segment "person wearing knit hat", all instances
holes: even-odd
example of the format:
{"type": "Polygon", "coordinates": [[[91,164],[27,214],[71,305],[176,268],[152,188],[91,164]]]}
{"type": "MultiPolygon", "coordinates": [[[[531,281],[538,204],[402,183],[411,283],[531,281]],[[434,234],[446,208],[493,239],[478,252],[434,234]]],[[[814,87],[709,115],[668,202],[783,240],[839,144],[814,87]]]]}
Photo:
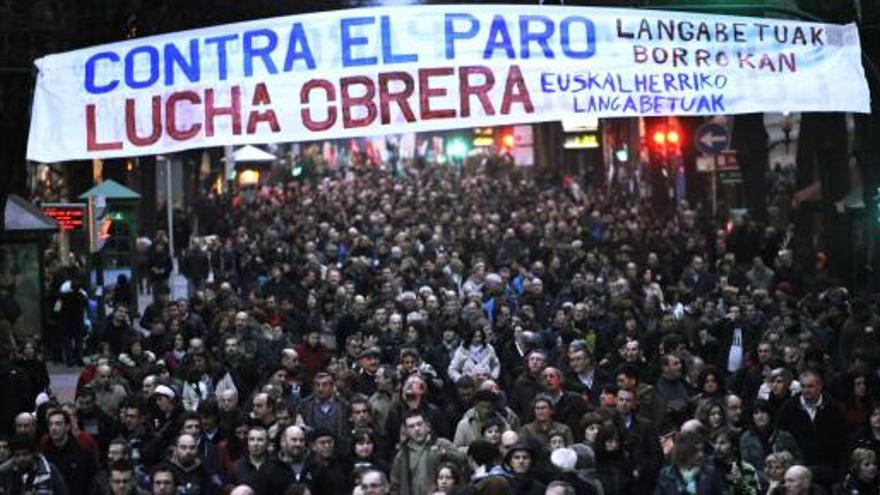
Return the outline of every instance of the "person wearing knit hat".
{"type": "Polygon", "coordinates": [[[517,494],[538,495],[543,495],[546,486],[535,478],[534,474],[534,469],[537,451],[533,443],[527,440],[521,440],[512,446],[505,456],[503,466],[510,477],[511,489],[511,493],[517,494]]]}

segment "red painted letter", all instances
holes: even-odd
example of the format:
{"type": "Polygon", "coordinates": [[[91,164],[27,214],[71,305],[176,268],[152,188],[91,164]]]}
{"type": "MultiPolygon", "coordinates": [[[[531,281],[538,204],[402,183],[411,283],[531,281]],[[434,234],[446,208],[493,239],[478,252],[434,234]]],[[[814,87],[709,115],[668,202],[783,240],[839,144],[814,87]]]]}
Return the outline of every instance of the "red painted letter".
{"type": "Polygon", "coordinates": [[[486,115],[494,115],[495,111],[489,98],[488,93],[494,85],[495,80],[493,72],[490,68],[483,66],[467,66],[459,68],[459,86],[461,117],[470,117],[470,96],[475,94],[481,104],[486,115]],[[471,74],[480,74],[484,77],[484,81],[481,85],[472,86],[469,79],[471,74]]]}
{"type": "Polygon", "coordinates": [[[86,109],[87,151],[101,151],[122,149],[123,145],[121,141],[102,143],[97,143],[96,130],[96,108],[95,104],[87,104],[86,109]]]}
{"type": "Polygon", "coordinates": [[[376,91],[374,82],[366,76],[353,76],[340,79],[343,120],[344,128],[364,127],[369,125],[376,119],[377,111],[374,101],[376,91]],[[357,119],[351,117],[351,108],[355,106],[363,106],[366,110],[367,116],[357,119]],[[351,95],[350,88],[354,85],[363,85],[366,89],[366,93],[358,98],[351,95]]]}
{"type": "Polygon", "coordinates": [[[241,134],[241,99],[240,95],[241,91],[239,86],[233,86],[231,89],[231,105],[228,107],[215,107],[214,100],[214,89],[207,89],[205,93],[205,118],[206,136],[211,137],[214,135],[214,118],[221,115],[229,115],[232,119],[232,132],[235,136],[241,134]]]}
{"type": "Polygon", "coordinates": [[[512,65],[509,70],[504,94],[501,107],[501,114],[509,114],[512,103],[521,103],[526,113],[534,113],[534,107],[520,69],[518,65],[512,65]],[[518,94],[512,93],[515,88],[518,94]]]}
{"type": "Polygon", "coordinates": [[[335,89],[331,82],[324,79],[311,79],[302,86],[300,94],[300,98],[302,106],[301,113],[301,118],[304,125],[309,130],[314,132],[327,130],[334,125],[337,119],[337,110],[335,106],[330,105],[327,109],[327,118],[324,122],[319,122],[312,119],[308,104],[310,100],[310,93],[313,88],[322,88],[327,94],[327,101],[332,104],[336,98],[335,89]]]}
{"type": "Polygon", "coordinates": [[[430,98],[437,96],[447,96],[447,88],[433,88],[429,87],[429,78],[435,76],[446,76],[454,74],[454,69],[450,67],[439,68],[419,69],[420,112],[422,120],[438,119],[445,118],[452,118],[456,115],[454,109],[444,109],[432,110],[430,107],[430,98]]]}
{"type": "Polygon", "coordinates": [[[142,138],[137,135],[135,100],[132,98],[126,99],[125,115],[126,129],[126,134],[129,141],[136,146],[148,146],[157,142],[161,136],[162,127],[161,120],[161,97],[157,95],[151,98],[151,114],[152,129],[149,136],[142,138]]]}
{"type": "MultiPolygon", "coordinates": [[[[193,104],[197,104],[201,103],[201,99],[197,93],[192,91],[173,92],[166,101],[166,133],[173,139],[180,141],[189,139],[196,135],[202,128],[202,123],[192,123],[188,129],[178,129],[176,125],[177,101],[187,101],[193,104]]],[[[192,116],[192,111],[188,113],[192,116]]]]}
{"type": "Polygon", "coordinates": [[[391,120],[390,113],[390,104],[392,101],[396,102],[404,117],[407,122],[414,122],[416,118],[408,101],[414,90],[414,82],[411,76],[405,72],[379,73],[380,119],[382,124],[389,124],[391,120]],[[400,92],[392,93],[389,89],[389,83],[393,80],[400,81],[404,83],[404,88],[400,92]]]}
{"type": "MultiPolygon", "coordinates": [[[[256,110],[251,111],[248,118],[246,134],[254,134],[258,123],[263,122],[267,122],[273,132],[278,133],[280,129],[274,110],[270,109],[261,112],[256,110]]],[[[265,83],[261,82],[256,85],[254,95],[252,101],[252,106],[266,105],[270,105],[271,101],[265,83]]]]}

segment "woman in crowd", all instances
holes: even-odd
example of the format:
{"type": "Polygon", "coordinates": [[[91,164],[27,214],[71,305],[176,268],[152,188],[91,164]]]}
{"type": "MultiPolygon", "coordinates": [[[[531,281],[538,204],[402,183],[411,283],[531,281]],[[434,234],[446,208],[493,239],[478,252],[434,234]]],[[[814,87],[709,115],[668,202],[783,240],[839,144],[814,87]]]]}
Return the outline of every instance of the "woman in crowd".
{"type": "Polygon", "coordinates": [[[764,461],[770,453],[786,452],[792,456],[793,462],[798,463],[803,459],[796,440],[789,432],[775,428],[769,405],[766,401],[757,401],[753,407],[751,418],[751,426],[743,432],[739,440],[740,450],[742,460],[754,466],[758,471],[759,475],[763,481],[767,481],[767,476],[764,461]]]}
{"type": "Polygon", "coordinates": [[[718,473],[712,463],[707,462],[704,451],[703,439],[699,433],[691,432],[682,432],[676,435],[672,456],[672,463],[662,468],[654,493],[656,495],[678,495],[684,493],[699,495],[721,494],[725,491],[723,475],[718,473]]]}
{"type": "Polygon", "coordinates": [[[493,345],[487,342],[485,333],[482,328],[474,328],[465,334],[460,345],[456,350],[448,367],[448,377],[454,384],[462,375],[470,375],[476,367],[488,368],[491,379],[498,379],[500,374],[500,364],[493,345]]]}
{"type": "Polygon", "coordinates": [[[384,472],[388,472],[389,466],[381,457],[376,446],[375,435],[371,430],[359,429],[353,432],[351,439],[352,451],[350,454],[353,468],[362,470],[368,468],[378,469],[384,472]]]}
{"type": "Polygon", "coordinates": [[[466,486],[465,482],[458,467],[452,463],[442,463],[437,470],[435,478],[433,495],[459,495],[466,486]]]}
{"type": "Polygon", "coordinates": [[[842,493],[848,495],[877,495],[880,491],[880,484],[878,484],[878,477],[876,459],[876,454],[871,450],[863,448],[855,448],[850,456],[849,470],[844,481],[842,493]]]}
{"type": "Polygon", "coordinates": [[[774,493],[774,491],[784,486],[784,477],[786,472],[791,466],[795,464],[793,456],[788,451],[780,451],[782,452],[773,453],[767,456],[764,463],[767,475],[766,494],[774,493]]]}

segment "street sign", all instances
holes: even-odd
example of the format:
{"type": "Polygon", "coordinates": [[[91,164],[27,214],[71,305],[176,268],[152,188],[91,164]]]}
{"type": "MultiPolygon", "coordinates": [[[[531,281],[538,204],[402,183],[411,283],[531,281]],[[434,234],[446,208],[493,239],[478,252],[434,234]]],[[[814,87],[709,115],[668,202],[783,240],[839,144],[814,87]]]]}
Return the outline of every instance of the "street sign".
{"type": "Polygon", "coordinates": [[[724,150],[718,154],[701,154],[696,157],[696,168],[698,172],[712,172],[735,171],[739,170],[736,153],[736,150],[724,150]]]}
{"type": "Polygon", "coordinates": [[[728,132],[724,126],[712,122],[701,125],[695,132],[695,144],[698,150],[705,154],[713,155],[718,154],[727,148],[730,140],[728,132]]]}
{"type": "Polygon", "coordinates": [[[713,155],[698,155],[696,162],[696,168],[698,172],[714,172],[716,163],[716,157],[713,155]]]}
{"type": "Polygon", "coordinates": [[[741,172],[738,170],[720,170],[718,176],[718,180],[723,184],[737,184],[743,182],[743,178],[741,172]]]}
{"type": "Polygon", "coordinates": [[[81,230],[85,225],[84,221],[85,215],[86,205],[79,203],[44,203],[41,207],[44,214],[55,219],[58,223],[62,231],[68,231],[81,230]]]}
{"type": "Polygon", "coordinates": [[[719,171],[728,171],[739,170],[739,166],[738,166],[736,150],[724,150],[717,156],[716,165],[716,169],[719,171]]]}

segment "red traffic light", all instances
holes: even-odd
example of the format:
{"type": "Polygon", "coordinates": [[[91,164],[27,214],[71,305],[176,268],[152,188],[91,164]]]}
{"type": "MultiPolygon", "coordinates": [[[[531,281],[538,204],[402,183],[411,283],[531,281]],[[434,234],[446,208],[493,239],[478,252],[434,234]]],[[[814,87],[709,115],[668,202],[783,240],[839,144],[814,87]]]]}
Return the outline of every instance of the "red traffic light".
{"type": "Polygon", "coordinates": [[[667,139],[666,135],[663,131],[659,131],[659,130],[654,132],[653,137],[653,142],[658,145],[664,145],[667,139]]]}
{"type": "Polygon", "coordinates": [[[681,141],[681,135],[678,130],[673,129],[671,130],[661,130],[657,129],[652,134],[652,142],[658,147],[663,147],[670,146],[677,147],[681,141]]]}

